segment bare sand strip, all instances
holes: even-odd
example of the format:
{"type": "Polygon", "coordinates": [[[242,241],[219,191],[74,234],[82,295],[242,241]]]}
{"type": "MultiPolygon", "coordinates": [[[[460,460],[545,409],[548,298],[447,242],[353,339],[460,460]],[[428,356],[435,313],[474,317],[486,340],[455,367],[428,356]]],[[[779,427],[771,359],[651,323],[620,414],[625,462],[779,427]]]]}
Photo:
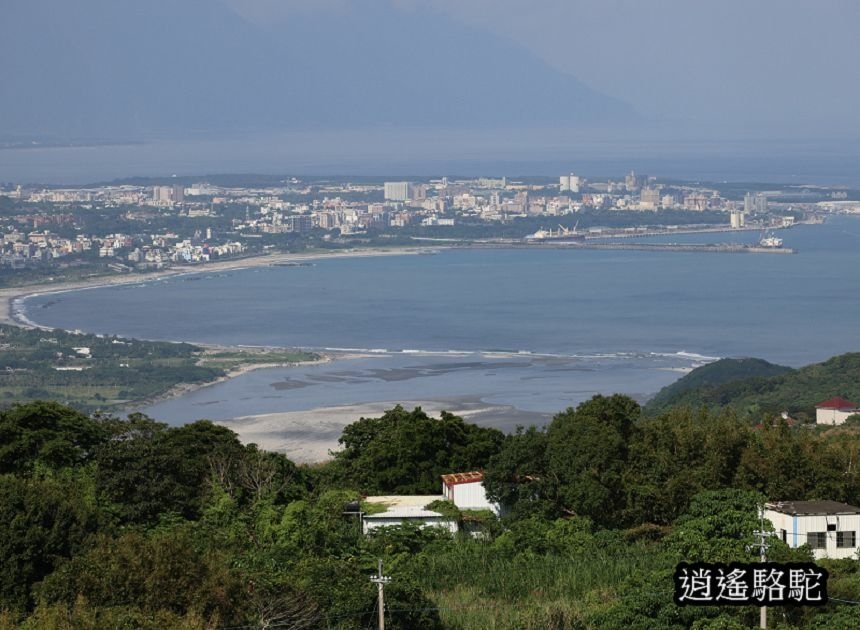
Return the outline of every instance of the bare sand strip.
{"type": "Polygon", "coordinates": [[[283,412],[247,416],[217,422],[236,432],[243,443],[254,443],[264,450],[281,452],[297,463],[316,463],[331,459],[330,452],[338,449],[338,440],[344,428],[362,417],[378,417],[398,404],[409,410],[419,406],[431,416],[438,416],[444,409],[473,422],[477,416],[505,415],[511,413],[511,407],[489,405],[484,403],[447,401],[392,401],[319,408],[305,411],[283,412]]]}

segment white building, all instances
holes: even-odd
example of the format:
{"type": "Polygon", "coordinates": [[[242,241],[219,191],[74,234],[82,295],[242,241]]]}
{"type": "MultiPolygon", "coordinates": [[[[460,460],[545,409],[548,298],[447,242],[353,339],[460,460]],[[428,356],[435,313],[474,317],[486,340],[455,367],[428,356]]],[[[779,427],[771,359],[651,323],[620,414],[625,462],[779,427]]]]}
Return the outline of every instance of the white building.
{"type": "Polygon", "coordinates": [[[730,214],[730,225],[732,229],[739,229],[745,227],[745,213],[738,211],[732,211],[730,214]]]}
{"type": "Polygon", "coordinates": [[[185,202],[184,201],[184,187],[180,185],[175,185],[171,186],[155,186],[153,189],[153,202],[157,205],[171,205],[185,202]]]}
{"type": "Polygon", "coordinates": [[[406,201],[410,199],[410,182],[384,182],[384,197],[386,200],[397,201],[406,201]]]}
{"type": "Polygon", "coordinates": [[[768,212],[768,200],[766,195],[759,193],[756,194],[752,193],[747,193],[744,198],[744,214],[763,214],[768,212]]]}
{"type": "Polygon", "coordinates": [[[582,182],[581,178],[572,173],[570,175],[560,176],[559,183],[560,192],[569,191],[575,193],[579,193],[581,188],[582,182]]]}
{"type": "Polygon", "coordinates": [[[362,514],[362,532],[366,534],[377,528],[403,525],[409,523],[416,524],[420,527],[441,527],[455,534],[458,530],[458,524],[457,520],[427,509],[426,506],[438,500],[444,500],[445,496],[433,495],[421,495],[415,496],[401,495],[366,497],[365,502],[380,505],[387,507],[385,511],[373,514],[362,514]]]}
{"type": "Polygon", "coordinates": [[[807,543],[812,548],[815,558],[851,558],[857,556],[858,548],[857,534],[860,529],[860,508],[833,501],[786,501],[765,504],[764,517],[774,525],[776,535],[793,549],[807,543]]]}
{"type": "Polygon", "coordinates": [[[461,510],[490,510],[499,517],[502,511],[499,505],[488,499],[483,483],[483,472],[467,472],[442,475],[442,481],[443,497],[452,502],[461,510]]]}
{"type": "Polygon", "coordinates": [[[362,513],[362,530],[365,534],[379,527],[402,525],[408,523],[416,524],[420,527],[441,527],[452,533],[459,532],[459,520],[426,508],[435,501],[450,501],[460,510],[489,510],[497,516],[503,515],[504,511],[500,506],[488,499],[483,484],[483,474],[479,472],[467,472],[442,475],[442,495],[405,495],[373,496],[364,498],[367,504],[384,506],[385,510],[370,514],[362,513]]]}
{"type": "Polygon", "coordinates": [[[835,425],[843,424],[847,418],[852,415],[860,413],[860,409],[857,404],[840,397],[834,397],[816,405],[816,424],[835,425]]]}

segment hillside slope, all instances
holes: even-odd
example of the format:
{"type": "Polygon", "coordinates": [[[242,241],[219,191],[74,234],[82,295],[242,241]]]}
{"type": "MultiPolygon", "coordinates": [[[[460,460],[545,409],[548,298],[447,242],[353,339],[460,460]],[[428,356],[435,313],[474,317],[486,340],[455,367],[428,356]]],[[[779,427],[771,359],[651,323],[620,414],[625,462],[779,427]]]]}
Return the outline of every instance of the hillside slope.
{"type": "Polygon", "coordinates": [[[773,414],[786,411],[801,418],[814,419],[815,404],[833,396],[839,395],[854,400],[860,400],[860,353],[849,353],[834,357],[824,362],[795,369],[779,366],[757,359],[726,359],[698,368],[662,390],[646,405],[645,410],[649,415],[656,415],[674,406],[684,405],[696,407],[704,405],[711,407],[730,406],[743,415],[755,419],[762,414],[773,414]]]}

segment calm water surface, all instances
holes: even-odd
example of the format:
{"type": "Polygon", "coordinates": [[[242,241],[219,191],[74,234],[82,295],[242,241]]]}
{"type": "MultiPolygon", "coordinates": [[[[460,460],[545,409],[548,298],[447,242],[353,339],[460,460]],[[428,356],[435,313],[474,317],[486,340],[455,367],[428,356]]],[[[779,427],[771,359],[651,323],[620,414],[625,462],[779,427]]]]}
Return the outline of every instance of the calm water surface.
{"type": "MultiPolygon", "coordinates": [[[[860,348],[860,218],[836,217],[823,226],[799,226],[779,233],[797,255],[709,254],[659,252],[564,250],[446,250],[437,255],[323,260],[310,267],[271,267],[173,278],[135,286],[111,287],[35,297],[26,302],[28,317],[44,325],[142,338],[214,343],[374,350],[376,358],[289,370],[263,370],[158,407],[162,418],[223,417],[383,400],[423,400],[470,396],[528,411],[550,413],[598,392],[622,391],[644,397],[678,377],[678,370],[699,365],[709,357],[756,356],[794,367],[860,348]]],[[[756,240],[757,234],[723,236],[723,240],[756,240]]],[[[673,238],[714,242],[719,236],[673,238]]]]}

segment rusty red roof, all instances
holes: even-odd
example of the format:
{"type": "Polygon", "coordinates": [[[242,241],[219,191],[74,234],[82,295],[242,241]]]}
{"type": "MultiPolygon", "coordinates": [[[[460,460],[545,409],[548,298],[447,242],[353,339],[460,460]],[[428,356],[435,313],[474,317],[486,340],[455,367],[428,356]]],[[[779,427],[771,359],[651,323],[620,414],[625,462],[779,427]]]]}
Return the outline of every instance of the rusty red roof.
{"type": "Polygon", "coordinates": [[[858,408],[857,404],[841,397],[837,396],[822,402],[816,405],[816,408],[827,409],[834,409],[845,410],[849,409],[853,410],[858,408]]]}
{"type": "Polygon", "coordinates": [[[446,474],[441,476],[444,484],[448,486],[467,483],[481,482],[483,479],[483,473],[478,471],[473,471],[471,472],[446,474]]]}

